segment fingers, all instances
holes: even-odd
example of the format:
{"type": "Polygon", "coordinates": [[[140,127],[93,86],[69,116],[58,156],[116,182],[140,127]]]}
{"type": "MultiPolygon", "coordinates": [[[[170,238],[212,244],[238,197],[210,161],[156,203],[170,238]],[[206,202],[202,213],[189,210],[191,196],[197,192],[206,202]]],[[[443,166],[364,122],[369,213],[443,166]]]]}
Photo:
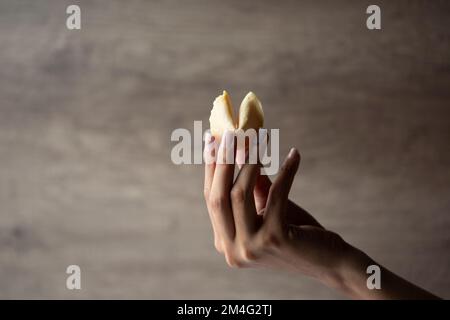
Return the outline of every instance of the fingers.
{"type": "Polygon", "coordinates": [[[267,224],[271,225],[282,226],[282,222],[285,217],[281,216],[285,213],[289,194],[294,178],[299,166],[300,160],[300,156],[298,152],[295,148],[292,148],[283,164],[277,177],[270,188],[265,213],[266,211],[266,218],[267,224]]]}
{"type": "MultiPolygon", "coordinates": [[[[269,191],[271,184],[271,182],[268,176],[261,174],[261,169],[258,173],[254,190],[254,196],[257,213],[261,214],[263,209],[266,207],[267,199],[269,191]]],[[[268,142],[270,137],[267,132],[260,132],[258,144],[258,161],[261,162],[265,154],[266,154],[268,142]]]]}
{"type": "Polygon", "coordinates": [[[223,137],[218,152],[218,157],[216,162],[214,174],[209,197],[209,205],[212,212],[213,218],[216,222],[217,230],[220,234],[223,241],[228,242],[234,239],[235,231],[233,215],[231,205],[230,194],[233,183],[235,165],[234,164],[234,135],[230,132],[226,132],[223,137]]]}
{"type": "Polygon", "coordinates": [[[214,175],[216,163],[215,162],[215,145],[216,141],[209,131],[205,135],[205,142],[204,157],[205,163],[204,186],[204,196],[206,203],[211,223],[213,230],[214,238],[214,242],[215,246],[218,251],[222,251],[222,237],[218,231],[217,222],[212,215],[212,211],[209,205],[209,199],[211,191],[212,183],[214,175]]]}
{"type": "Polygon", "coordinates": [[[210,193],[211,188],[214,175],[215,167],[215,161],[213,153],[215,149],[214,147],[215,139],[208,131],[205,135],[205,142],[204,157],[205,163],[204,186],[204,194],[205,198],[208,198],[210,193]]]}
{"type": "Polygon", "coordinates": [[[250,236],[256,232],[257,226],[257,213],[253,193],[260,168],[259,164],[244,164],[238,175],[235,183],[231,191],[231,200],[236,232],[236,237],[246,241],[250,236]]]}
{"type": "Polygon", "coordinates": [[[245,163],[254,164],[259,163],[259,170],[256,169],[257,175],[253,190],[255,204],[257,213],[260,213],[265,207],[269,190],[271,185],[270,179],[265,175],[261,175],[261,160],[266,152],[269,136],[266,129],[260,129],[257,137],[256,130],[254,135],[245,136],[245,147],[238,147],[236,151],[236,163],[239,169],[241,169],[245,163]]]}

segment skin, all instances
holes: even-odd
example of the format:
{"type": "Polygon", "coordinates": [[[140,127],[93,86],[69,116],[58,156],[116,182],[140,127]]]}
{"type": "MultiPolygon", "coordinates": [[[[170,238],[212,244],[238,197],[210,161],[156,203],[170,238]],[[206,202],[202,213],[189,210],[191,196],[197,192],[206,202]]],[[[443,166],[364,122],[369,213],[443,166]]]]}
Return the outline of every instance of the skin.
{"type": "MultiPolygon", "coordinates": [[[[228,265],[237,268],[265,268],[307,275],[347,296],[358,299],[438,299],[434,295],[401,278],[377,263],[363,252],[348,243],[339,235],[326,229],[311,215],[287,198],[300,163],[300,155],[296,149],[291,149],[273,183],[265,176],[260,175],[260,165],[244,163],[241,167],[235,180],[234,178],[235,164],[226,164],[225,155],[231,151],[226,149],[226,143],[220,143],[217,159],[206,161],[205,168],[204,195],[213,230],[215,247],[218,252],[223,254],[228,265]],[[368,277],[366,270],[369,265],[379,265],[381,272],[381,289],[368,290],[366,282],[368,277]]],[[[204,155],[213,153],[211,147],[214,137],[208,136],[204,155]]]]}

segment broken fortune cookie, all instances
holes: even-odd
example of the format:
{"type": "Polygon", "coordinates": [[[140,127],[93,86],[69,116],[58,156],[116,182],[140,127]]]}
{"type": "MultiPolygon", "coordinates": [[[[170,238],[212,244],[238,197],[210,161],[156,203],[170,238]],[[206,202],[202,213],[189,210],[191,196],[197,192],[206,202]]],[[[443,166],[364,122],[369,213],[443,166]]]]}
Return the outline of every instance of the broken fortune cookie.
{"type": "Polygon", "coordinates": [[[261,103],[257,97],[253,92],[249,92],[244,98],[241,103],[237,120],[235,117],[232,104],[229,96],[227,92],[223,90],[223,94],[218,96],[214,101],[209,120],[211,133],[215,137],[220,139],[227,130],[234,131],[241,129],[245,131],[249,129],[254,129],[257,131],[264,125],[264,115],[261,103]]]}

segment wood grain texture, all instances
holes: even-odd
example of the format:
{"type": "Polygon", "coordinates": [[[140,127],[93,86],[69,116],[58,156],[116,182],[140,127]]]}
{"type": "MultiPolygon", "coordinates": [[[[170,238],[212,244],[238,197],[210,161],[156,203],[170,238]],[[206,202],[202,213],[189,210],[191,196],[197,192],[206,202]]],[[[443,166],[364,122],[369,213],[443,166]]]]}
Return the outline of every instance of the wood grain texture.
{"type": "Polygon", "coordinates": [[[214,252],[207,213],[202,200],[202,168],[198,166],[174,166],[170,160],[170,132],[179,127],[193,128],[193,120],[207,121],[214,96],[227,88],[236,104],[251,89],[263,102],[268,128],[280,128],[282,155],[295,145],[302,152],[302,167],[290,195],[324,224],[392,270],[439,295],[450,298],[450,19],[450,4],[446,1],[377,1],[382,8],[382,31],[367,31],[365,24],[367,1],[112,1],[2,0],[0,8],[0,298],[342,298],[338,294],[305,277],[250,270],[229,270],[220,256],[214,252]],[[82,266],[82,291],[75,292],[65,289],[65,268],[71,263],[82,266]],[[82,10],[82,31],[70,31],[65,28],[66,5],[78,2],[82,10]]]}

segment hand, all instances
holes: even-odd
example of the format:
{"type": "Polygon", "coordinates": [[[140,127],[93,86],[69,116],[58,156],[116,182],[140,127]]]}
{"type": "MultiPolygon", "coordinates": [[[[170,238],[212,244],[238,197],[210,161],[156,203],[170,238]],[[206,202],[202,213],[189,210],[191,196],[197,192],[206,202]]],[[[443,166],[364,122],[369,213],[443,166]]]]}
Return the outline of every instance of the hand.
{"type": "MultiPolygon", "coordinates": [[[[289,192],[300,162],[300,156],[296,149],[292,149],[283,164],[275,181],[272,185],[266,176],[260,176],[260,166],[256,164],[244,164],[240,170],[237,178],[233,182],[235,164],[213,163],[205,165],[205,198],[213,228],[215,247],[219,252],[224,254],[228,264],[233,267],[265,267],[298,271],[325,281],[334,274],[341,264],[350,247],[341,237],[334,233],[326,230],[309,214],[288,199],[289,192]]],[[[224,151],[221,155],[226,155],[226,144],[222,143],[220,147],[224,151]]]]}
{"type": "MultiPolygon", "coordinates": [[[[234,181],[235,165],[225,163],[226,153],[235,150],[226,150],[226,143],[221,143],[218,154],[223,157],[222,161],[205,164],[204,195],[213,229],[215,246],[218,252],[223,253],[229,266],[234,267],[262,267],[292,271],[311,276],[325,284],[353,297],[362,298],[395,298],[399,295],[415,294],[420,297],[435,297],[394,275],[383,268],[387,276],[388,288],[380,292],[372,292],[366,288],[366,267],[374,262],[366,255],[343,240],[339,235],[324,228],[307,212],[287,198],[300,163],[300,155],[296,149],[291,149],[272,185],[267,176],[260,175],[260,166],[256,164],[244,164],[240,169],[237,177],[234,181]]],[[[206,148],[205,152],[212,152],[206,148]]],[[[207,146],[212,144],[207,141],[207,146]]]]}

